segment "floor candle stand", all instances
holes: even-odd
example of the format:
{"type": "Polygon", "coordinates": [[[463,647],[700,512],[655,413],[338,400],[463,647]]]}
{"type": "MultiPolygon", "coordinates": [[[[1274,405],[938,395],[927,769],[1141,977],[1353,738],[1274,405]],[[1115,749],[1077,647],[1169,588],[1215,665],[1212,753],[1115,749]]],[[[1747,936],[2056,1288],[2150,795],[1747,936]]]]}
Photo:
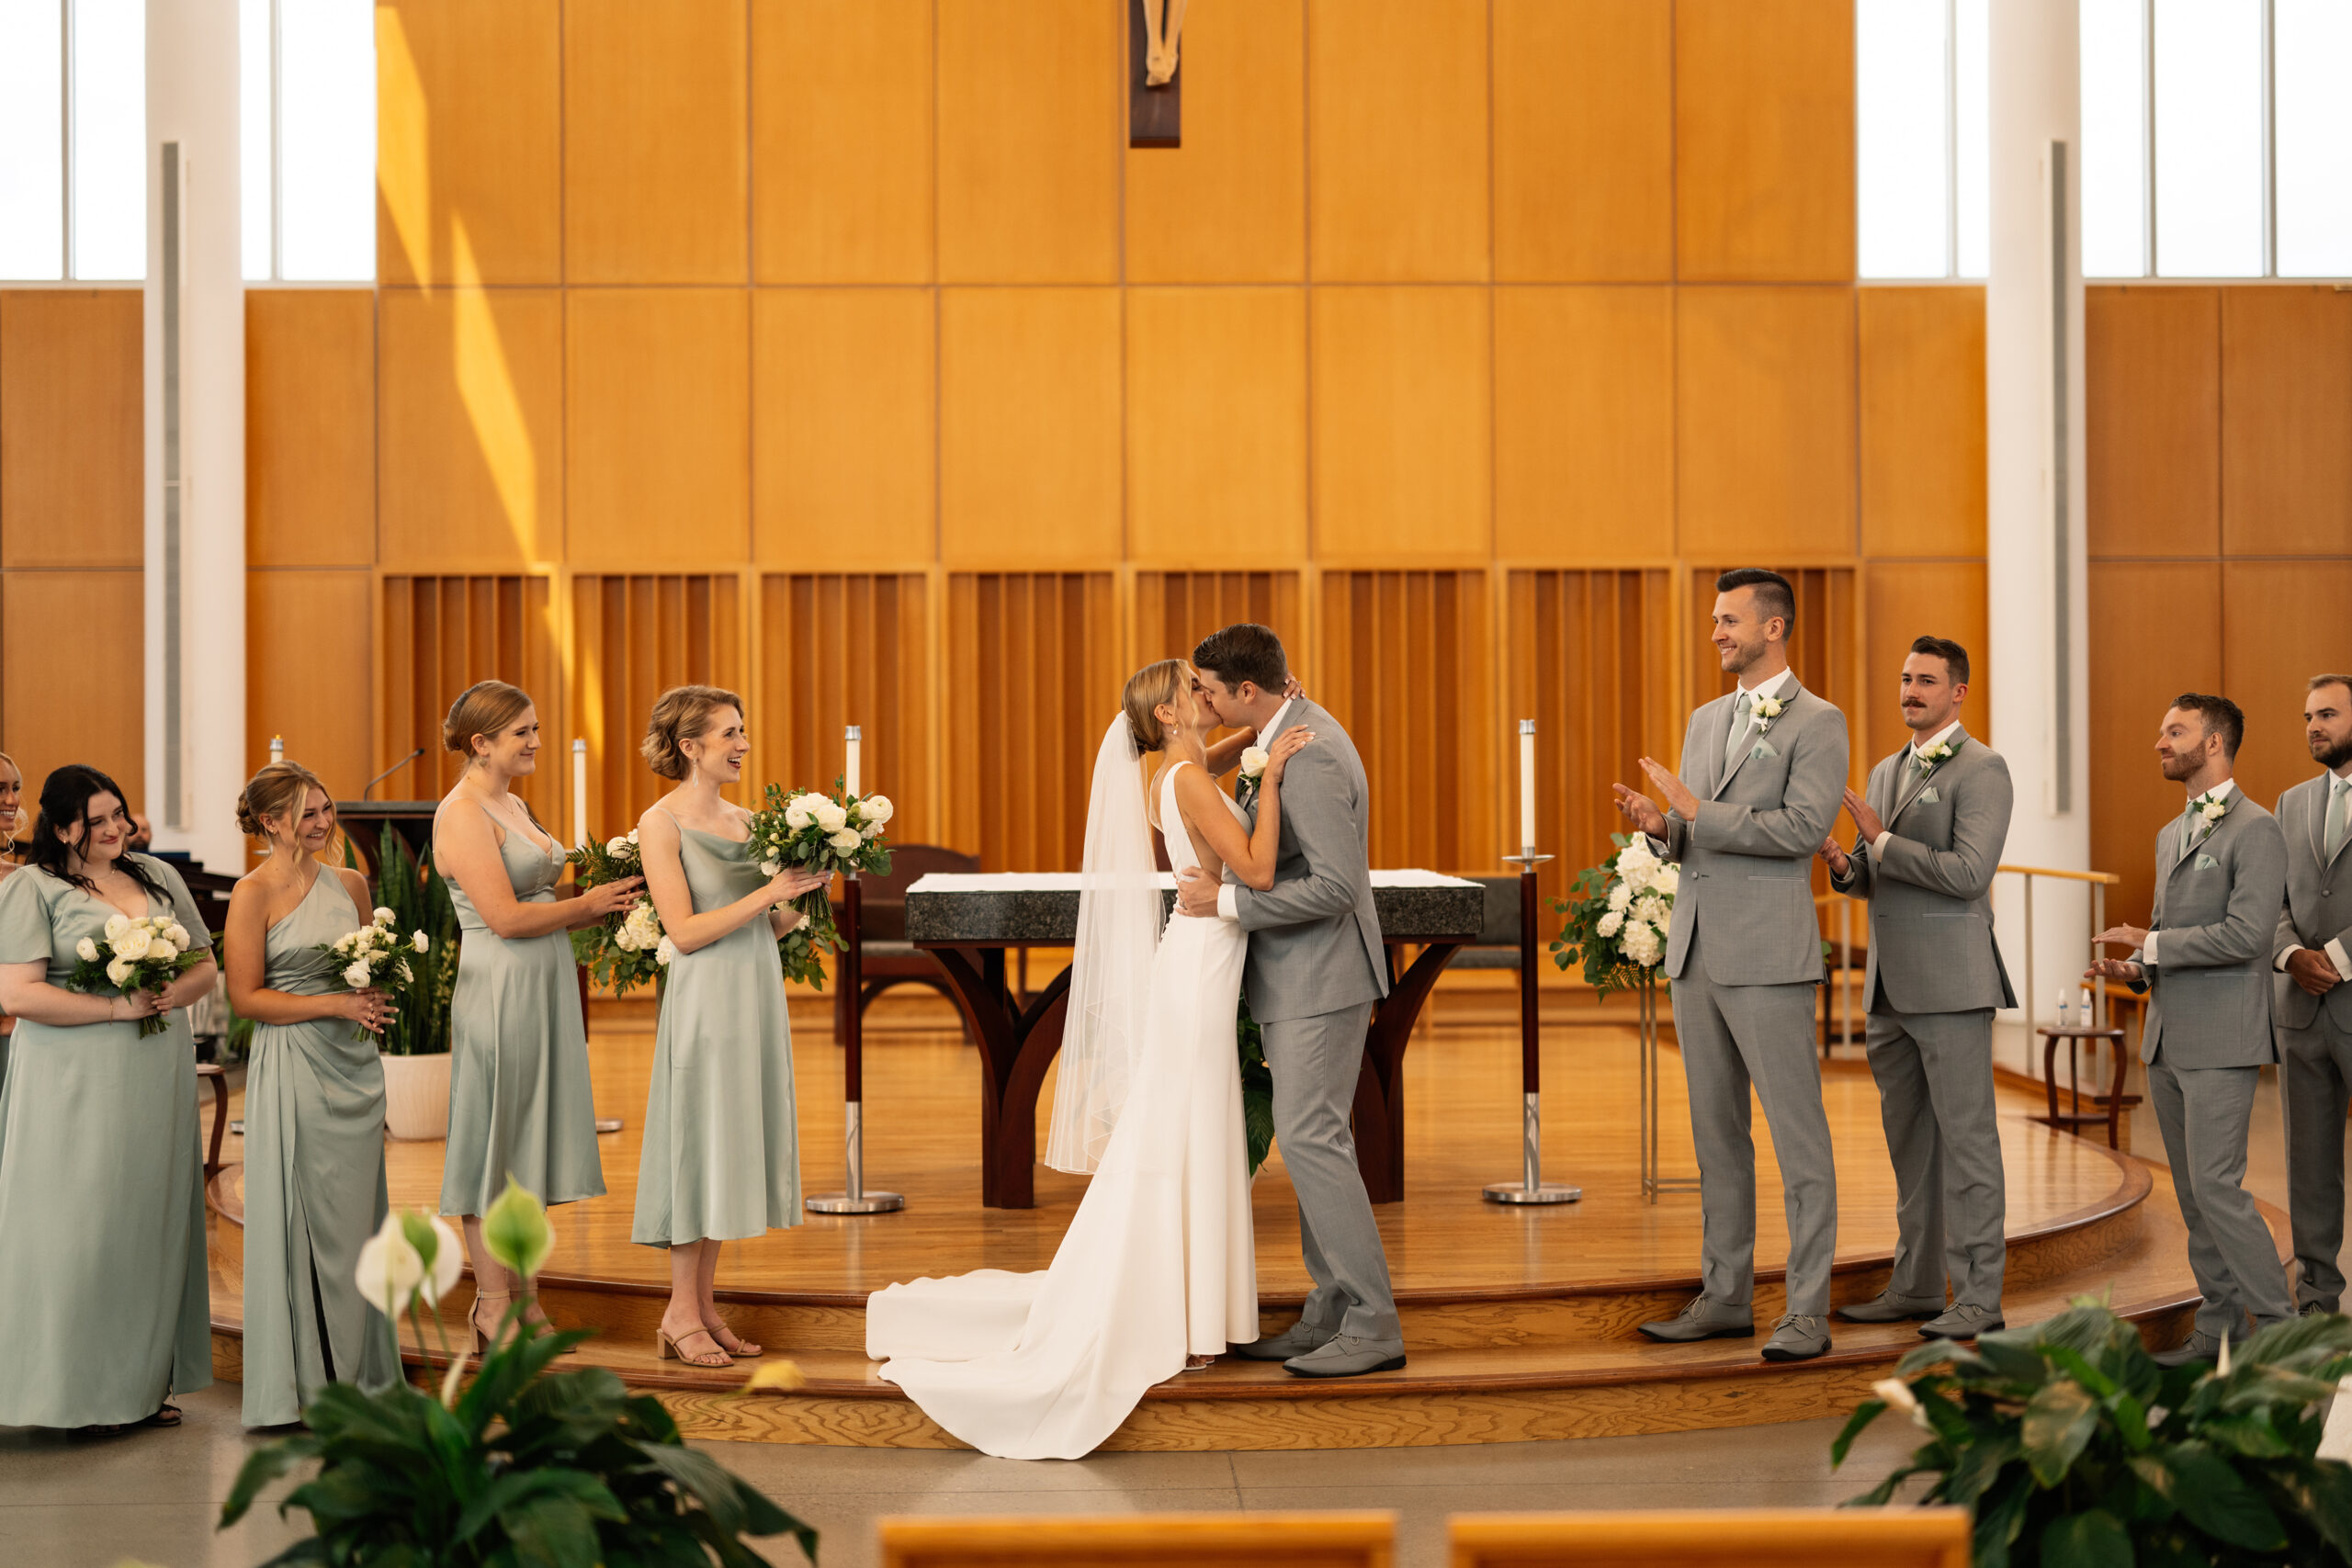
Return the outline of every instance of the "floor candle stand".
{"type": "MultiPolygon", "coordinates": [[[[902,1193],[865,1190],[863,1172],[862,1083],[862,1009],[857,1005],[862,987],[862,885],[858,873],[845,872],[841,955],[836,982],[847,1002],[843,1030],[845,1190],[841,1192],[812,1195],[805,1199],[805,1208],[811,1213],[829,1214],[870,1214],[903,1210],[906,1201],[902,1193]]],[[[844,776],[845,791],[853,799],[858,797],[861,727],[851,726],[846,728],[847,763],[844,776]]]]}
{"type": "Polygon", "coordinates": [[[1538,919],[1537,866],[1555,857],[1534,854],[1531,846],[1525,853],[1503,858],[1521,867],[1521,956],[1520,972],[1522,1050],[1522,1176],[1520,1181],[1487,1184],[1482,1190],[1487,1201],[1511,1205],[1542,1205],[1577,1201],[1583,1196],[1579,1187],[1544,1181],[1541,1174],[1540,1027],[1537,923],[1538,919]]]}

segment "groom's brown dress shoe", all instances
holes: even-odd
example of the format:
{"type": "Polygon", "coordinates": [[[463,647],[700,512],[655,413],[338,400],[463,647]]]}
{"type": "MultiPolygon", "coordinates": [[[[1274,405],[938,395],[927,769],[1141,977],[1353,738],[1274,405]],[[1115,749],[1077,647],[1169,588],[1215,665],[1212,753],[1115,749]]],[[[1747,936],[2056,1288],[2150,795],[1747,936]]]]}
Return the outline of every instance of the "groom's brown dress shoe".
{"type": "Polygon", "coordinates": [[[1337,1337],[1337,1329],[1310,1325],[1302,1320],[1278,1334],[1263,1337],[1248,1344],[1233,1347],[1235,1353],[1248,1359],[1262,1360],[1285,1360],[1316,1350],[1337,1337]]]}

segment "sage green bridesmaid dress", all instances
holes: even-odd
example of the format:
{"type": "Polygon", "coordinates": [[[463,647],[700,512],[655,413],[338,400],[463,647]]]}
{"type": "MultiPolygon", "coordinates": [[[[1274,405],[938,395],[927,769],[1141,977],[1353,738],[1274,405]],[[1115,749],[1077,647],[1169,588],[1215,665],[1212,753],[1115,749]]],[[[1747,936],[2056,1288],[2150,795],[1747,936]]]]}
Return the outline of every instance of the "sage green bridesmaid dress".
{"type": "MultiPolygon", "coordinates": [[[[461,886],[453,878],[447,883],[462,932],[458,974],[451,1001],[452,1088],[440,1212],[446,1215],[481,1215],[503,1190],[508,1174],[550,1206],[602,1195],[606,1191],[596,1140],[586,1040],[574,958],[567,931],[520,941],[503,940],[490,930],[461,886]]],[[[564,857],[518,829],[507,829],[500,852],[514,896],[523,903],[553,903],[564,857]]]]}
{"type": "MultiPolygon", "coordinates": [[[[705,1239],[735,1240],[802,1223],[790,1025],[780,958],[768,921],[761,917],[705,947],[675,956],[664,979],[641,1150],[632,1241],[662,1247],[705,1239]]],[[[679,825],[682,863],[697,913],[720,908],[757,890],[766,882],[741,842],[679,825]]]]}
{"type": "MultiPolygon", "coordinates": [[[[141,1422],[170,1395],[200,1390],[212,1382],[207,1248],[194,1051],[187,1010],[175,1010],[163,1031],[141,1038],[134,1021],[58,1027],[19,1019],[0,1097],[0,1425],[62,1427],[141,1422]]],[[[100,939],[115,908],[45,871],[27,869],[0,883],[0,964],[46,963],[49,982],[62,985],[82,938],[100,939]]],[[[209,950],[209,936],[179,875],[163,862],[139,855],[135,860],[166,896],[147,900],[151,915],[174,917],[191,935],[191,947],[209,950]]]]}
{"type": "MultiPolygon", "coordinates": [[[[354,1277],[359,1251],[388,1213],[384,1156],[384,1075],[377,1043],[346,1019],[326,1019],[288,1025],[255,1026],[245,1089],[243,1423],[254,1427],[292,1422],[331,1381],[352,1382],[370,1391],[389,1385],[397,1374],[389,1323],[361,1297],[354,1277]]],[[[265,986],[290,995],[324,996],[339,989],[331,955],[316,952],[365,923],[338,874],[322,868],[301,903],[266,932],[265,986]]]]}

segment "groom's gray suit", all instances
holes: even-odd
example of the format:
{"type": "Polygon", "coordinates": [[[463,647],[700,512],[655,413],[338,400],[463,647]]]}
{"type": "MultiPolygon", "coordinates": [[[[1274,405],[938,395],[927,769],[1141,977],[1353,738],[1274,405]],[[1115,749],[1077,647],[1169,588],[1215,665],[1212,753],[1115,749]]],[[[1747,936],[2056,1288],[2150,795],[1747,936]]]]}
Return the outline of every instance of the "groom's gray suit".
{"type": "MultiPolygon", "coordinates": [[[[1297,1196],[1305,1265],[1315,1285],[1301,1317],[1307,1325],[1385,1344],[1402,1339],[1384,1250],[1357,1162],[1349,1120],[1373,1005],[1387,992],[1386,959],[1368,873],[1369,786],[1365,770],[1348,733],[1329,713],[1305,699],[1294,699],[1258,739],[1268,746],[1283,729],[1304,724],[1317,739],[1284,764],[1275,886],[1261,893],[1228,879],[1219,895],[1219,912],[1250,932],[1245,982],[1251,1014],[1260,1024],[1272,1084],[1275,1140],[1297,1196]]],[[[1257,815],[1254,796],[1247,807],[1253,829],[1257,815]]]]}

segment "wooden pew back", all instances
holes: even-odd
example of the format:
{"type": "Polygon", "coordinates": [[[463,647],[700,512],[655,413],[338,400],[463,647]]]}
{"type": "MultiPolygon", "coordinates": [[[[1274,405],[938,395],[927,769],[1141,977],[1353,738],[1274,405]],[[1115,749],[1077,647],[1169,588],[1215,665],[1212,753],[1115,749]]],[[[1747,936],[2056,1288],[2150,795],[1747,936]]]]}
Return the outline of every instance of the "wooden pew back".
{"type": "Polygon", "coordinates": [[[1828,1562],[1841,1568],[1970,1568],[1972,1520],[1964,1508],[1917,1509],[1838,1508],[1600,1512],[1458,1515],[1450,1519],[1451,1568],[1816,1568],[1828,1562]]]}
{"type": "Polygon", "coordinates": [[[878,1521],[881,1568],[1012,1568],[1016,1565],[1075,1568],[1393,1568],[1396,1514],[1384,1511],[1136,1514],[1112,1517],[1050,1516],[970,1517],[886,1517],[878,1521]]]}

